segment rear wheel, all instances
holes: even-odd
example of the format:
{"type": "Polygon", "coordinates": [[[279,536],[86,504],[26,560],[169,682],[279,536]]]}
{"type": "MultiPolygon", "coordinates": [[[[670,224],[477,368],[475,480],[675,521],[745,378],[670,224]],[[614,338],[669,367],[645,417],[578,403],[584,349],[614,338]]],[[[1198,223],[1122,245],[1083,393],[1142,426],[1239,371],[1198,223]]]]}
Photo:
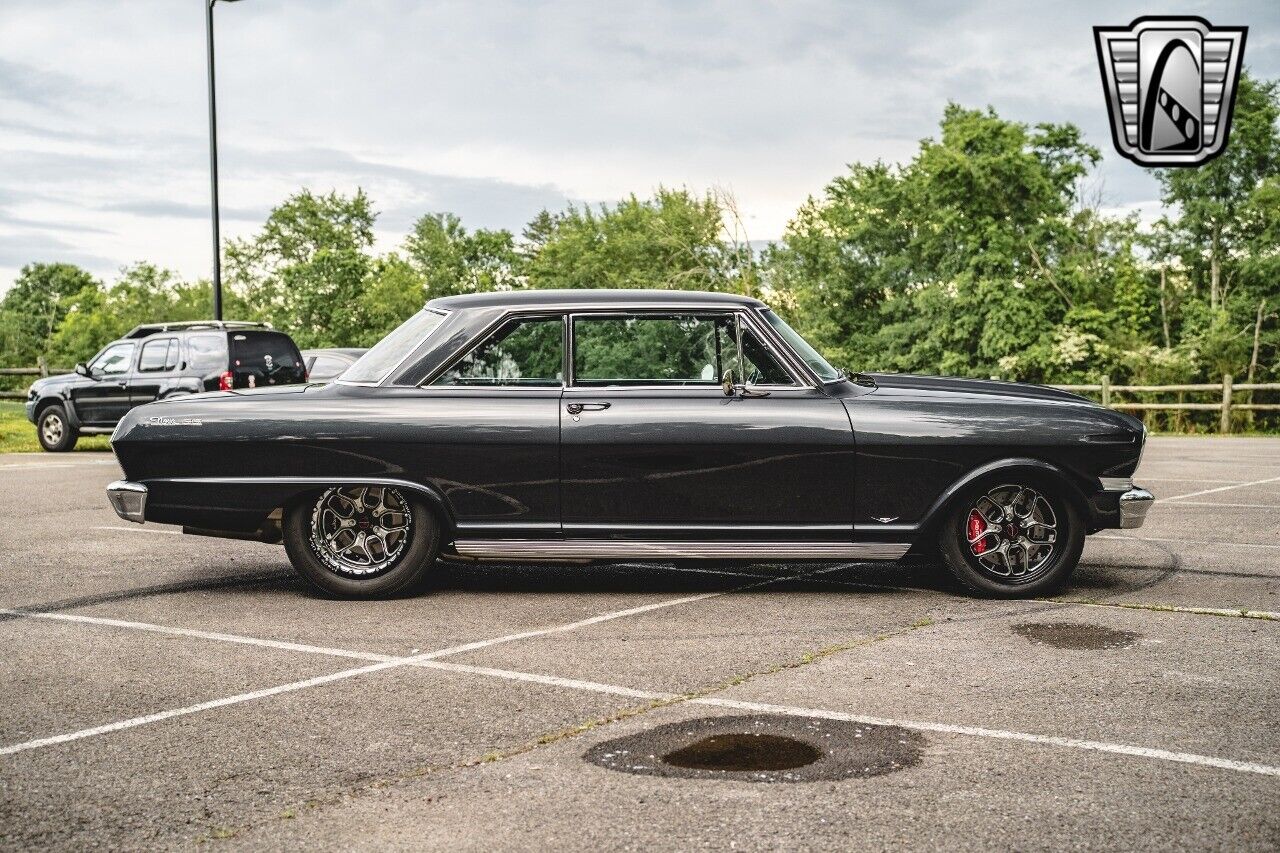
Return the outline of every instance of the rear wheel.
{"type": "Polygon", "coordinates": [[[1084,532],[1079,513],[1057,486],[1020,477],[1008,477],[969,490],[952,505],[939,536],[939,548],[952,575],[967,589],[985,595],[1002,598],[1034,597],[1054,590],[1066,582],[1078,563],[1083,546],[1084,532]]]}
{"type": "Polygon", "coordinates": [[[44,450],[52,452],[64,452],[73,449],[78,439],[78,431],[71,426],[66,411],[62,405],[54,404],[42,410],[37,420],[37,437],[44,450]]]}
{"type": "Polygon", "coordinates": [[[294,568],[309,582],[328,593],[346,597],[378,597],[400,592],[421,580],[435,561],[440,543],[439,527],[431,511],[423,501],[398,489],[376,486],[334,487],[291,506],[285,515],[284,542],[294,568]]]}

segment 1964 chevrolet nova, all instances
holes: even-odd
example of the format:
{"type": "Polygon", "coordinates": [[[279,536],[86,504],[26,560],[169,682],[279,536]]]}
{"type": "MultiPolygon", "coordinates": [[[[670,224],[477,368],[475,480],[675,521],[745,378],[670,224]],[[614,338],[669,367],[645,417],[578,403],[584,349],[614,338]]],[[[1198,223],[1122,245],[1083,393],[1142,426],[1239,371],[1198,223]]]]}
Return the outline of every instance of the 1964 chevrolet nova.
{"type": "Polygon", "coordinates": [[[350,596],[382,595],[413,584],[441,558],[517,560],[897,560],[910,552],[939,555],[961,584],[982,595],[1031,597],[1063,583],[1075,568],[1088,532],[1140,526],[1153,497],[1131,481],[1146,439],[1141,422],[1062,391],[1003,382],[879,374],[844,375],[761,302],[733,295],[689,292],[580,290],[506,292],[436,299],[385,338],[332,384],[209,393],[138,407],[121,420],[111,443],[127,478],[107,487],[113,507],[124,519],[182,525],[186,533],[283,542],[296,570],[322,590],[350,596]]]}

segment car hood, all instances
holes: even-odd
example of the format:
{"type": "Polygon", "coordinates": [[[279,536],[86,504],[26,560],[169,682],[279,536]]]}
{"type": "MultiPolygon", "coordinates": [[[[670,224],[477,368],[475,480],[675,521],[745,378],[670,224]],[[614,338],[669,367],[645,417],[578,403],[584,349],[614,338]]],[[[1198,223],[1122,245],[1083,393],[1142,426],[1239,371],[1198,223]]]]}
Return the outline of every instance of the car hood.
{"type": "Polygon", "coordinates": [[[1076,403],[1094,403],[1088,399],[1076,394],[1045,386],[1003,381],[892,373],[870,373],[862,375],[870,376],[879,388],[975,394],[1037,400],[1052,400],[1076,403]]]}
{"type": "Polygon", "coordinates": [[[71,373],[66,373],[40,378],[34,381],[30,387],[40,392],[45,392],[50,391],[58,387],[70,384],[81,378],[77,374],[71,373]]]}

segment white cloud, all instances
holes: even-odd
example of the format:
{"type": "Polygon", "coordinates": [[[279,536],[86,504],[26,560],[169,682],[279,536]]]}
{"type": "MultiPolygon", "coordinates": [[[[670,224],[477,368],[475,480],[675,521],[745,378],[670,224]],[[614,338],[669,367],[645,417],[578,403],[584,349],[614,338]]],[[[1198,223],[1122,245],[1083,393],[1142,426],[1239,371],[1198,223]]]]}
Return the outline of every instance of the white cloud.
{"type": "MultiPolygon", "coordinates": [[[[473,226],[518,228],[542,207],[647,193],[660,184],[731,188],[740,201],[752,239],[777,238],[795,208],[854,160],[908,158],[951,99],[1025,121],[1074,121],[1104,151],[1111,149],[1092,45],[1092,25],[1124,23],[1149,10],[1133,3],[949,3],[734,2],[422,3],[411,0],[250,0],[216,6],[224,235],[250,234],[271,206],[302,185],[318,190],[366,188],[380,209],[379,244],[394,247],[416,215],[447,208],[473,226]]],[[[200,3],[167,0],[9,0],[0,12],[0,289],[27,260],[70,259],[108,276],[121,264],[145,258],[196,277],[209,267],[204,24],[200,3]]],[[[1259,74],[1278,76],[1275,7],[1231,2],[1198,10],[1214,22],[1252,25],[1246,60],[1259,74]]],[[[1158,191],[1147,172],[1110,155],[1102,168],[1105,204],[1122,209],[1151,202],[1158,191]]]]}

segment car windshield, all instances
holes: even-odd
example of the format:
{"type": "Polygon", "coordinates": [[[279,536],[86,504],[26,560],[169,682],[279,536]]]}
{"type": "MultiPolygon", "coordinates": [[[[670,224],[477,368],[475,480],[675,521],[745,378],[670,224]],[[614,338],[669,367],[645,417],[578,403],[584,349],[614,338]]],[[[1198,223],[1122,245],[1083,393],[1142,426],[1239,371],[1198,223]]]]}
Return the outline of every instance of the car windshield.
{"type": "Polygon", "coordinates": [[[835,368],[802,337],[771,310],[765,310],[761,312],[767,321],[773,328],[794,350],[823,382],[831,382],[842,378],[843,374],[835,368]]]}
{"type": "Polygon", "coordinates": [[[342,374],[341,381],[348,382],[379,383],[432,333],[444,319],[444,315],[438,311],[424,309],[411,317],[381,340],[342,374]]]}

